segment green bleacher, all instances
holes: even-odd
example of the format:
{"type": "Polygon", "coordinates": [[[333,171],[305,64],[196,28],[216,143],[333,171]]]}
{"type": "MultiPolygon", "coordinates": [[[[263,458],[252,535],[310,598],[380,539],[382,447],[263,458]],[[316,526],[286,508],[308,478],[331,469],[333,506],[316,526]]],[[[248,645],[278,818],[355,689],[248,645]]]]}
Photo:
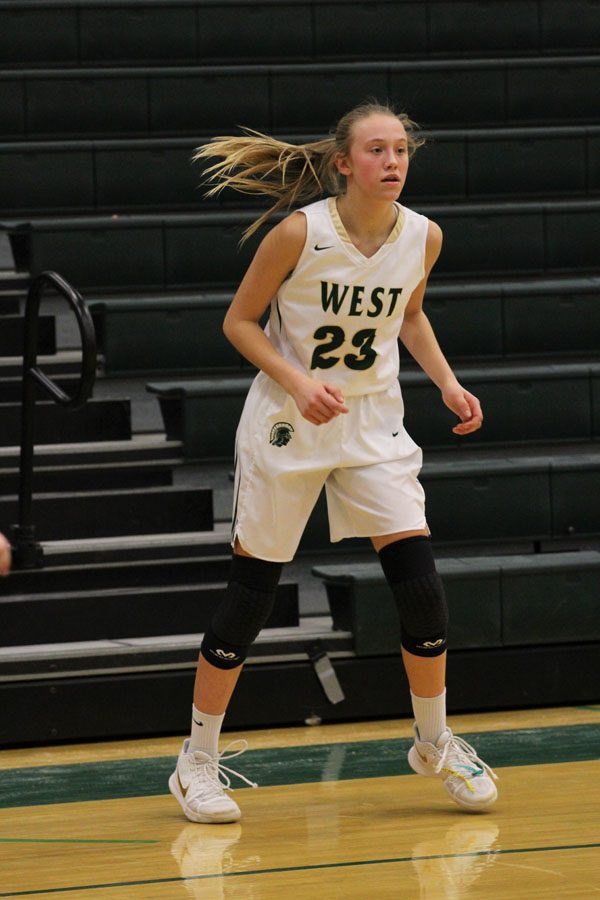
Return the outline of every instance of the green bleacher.
{"type": "MultiPolygon", "coordinates": [[[[240,250],[241,231],[259,214],[256,200],[227,192],[211,202],[202,198],[202,168],[189,162],[195,146],[244,124],[296,142],[321,138],[341,113],[368,96],[389,99],[419,122],[427,143],[414,158],[402,202],[441,223],[445,244],[427,292],[425,309],[458,376],[482,401],[486,421],[480,432],[462,440],[450,431],[455,419],[442,405],[436,390],[403,350],[401,374],[408,430],[423,447],[427,514],[451,608],[451,643],[457,696],[468,697],[474,666],[484,663],[495,693],[485,701],[496,707],[530,704],[520,673],[533,672],[537,703],[552,702],[558,662],[573,674],[582,655],[600,661],[598,601],[600,568],[600,271],[597,236],[600,232],[600,19],[597,0],[261,0],[4,0],[0,14],[0,234],[14,261],[14,271],[0,272],[1,320],[0,398],[5,425],[0,447],[0,529],[15,517],[19,321],[13,317],[25,283],[44,269],[56,269],[81,291],[93,310],[103,379],[130,378],[146,388],[165,429],[157,442],[133,433],[126,401],[95,401],[69,422],[39,405],[38,517],[55,553],[46,573],[19,573],[0,586],[13,646],[20,640],[19,605],[33,623],[41,645],[45,627],[59,641],[89,640],[90,656],[63,650],[76,710],[88,709],[89,671],[104,672],[92,700],[98,709],[121,678],[124,691],[190,677],[196,653],[165,634],[171,609],[179,622],[189,613],[194,586],[208,605],[221,595],[227,558],[227,528],[215,531],[212,488],[182,488],[172,476],[196,469],[229,489],[236,425],[254,371],[221,333],[224,314],[264,230],[240,250]],[[134,590],[137,598],[127,625],[131,647],[113,646],[115,621],[134,590]],[[130,529],[128,547],[115,548],[120,528],[130,529]],[[143,649],[135,644],[137,615],[140,637],[157,640],[143,649]]],[[[382,668],[398,651],[398,626],[393,602],[377,564],[319,562],[329,545],[325,500],[321,495],[299,550],[328,595],[319,614],[321,645],[351,665],[376,656],[382,668]]],[[[301,698],[280,702],[273,684],[282,668],[277,641],[267,636],[248,667],[248,684],[260,685],[265,715],[278,722],[303,720],[301,698]]],[[[286,647],[308,668],[302,592],[289,585],[286,647]]],[[[42,648],[18,669],[0,656],[0,680],[50,678],[42,648]]],[[[71,383],[77,371],[71,358],[57,358],[53,320],[43,320],[45,363],[71,383]]],[[[64,725],[63,739],[111,734],[110,702],[104,725],[82,716],[64,725]]],[[[161,705],[139,698],[139,731],[173,728],[161,705]]],[[[572,675],[564,683],[563,702],[576,702],[590,691],[572,675]]],[[[351,699],[322,715],[351,718],[351,699]]],[[[352,541],[341,549],[362,554],[368,542],[352,541]]],[[[196,628],[204,627],[208,606],[201,607],[196,628]]]]}

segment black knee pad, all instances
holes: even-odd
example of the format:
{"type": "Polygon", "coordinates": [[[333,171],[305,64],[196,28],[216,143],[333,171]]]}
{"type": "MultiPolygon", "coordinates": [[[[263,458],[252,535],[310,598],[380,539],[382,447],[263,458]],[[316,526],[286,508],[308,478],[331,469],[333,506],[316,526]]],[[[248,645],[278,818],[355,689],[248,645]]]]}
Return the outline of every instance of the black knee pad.
{"type": "Polygon", "coordinates": [[[384,573],[396,600],[401,620],[401,643],[406,650],[417,656],[432,657],[440,655],[447,649],[448,611],[444,588],[441,579],[436,570],[431,544],[431,538],[422,535],[396,541],[383,548],[378,554],[384,573]]]}
{"type": "Polygon", "coordinates": [[[229,669],[241,665],[247,657],[250,647],[271,614],[283,565],[240,555],[233,555],[230,577],[225,597],[215,612],[210,625],[205,634],[201,647],[202,654],[207,661],[219,668],[229,669]]]}

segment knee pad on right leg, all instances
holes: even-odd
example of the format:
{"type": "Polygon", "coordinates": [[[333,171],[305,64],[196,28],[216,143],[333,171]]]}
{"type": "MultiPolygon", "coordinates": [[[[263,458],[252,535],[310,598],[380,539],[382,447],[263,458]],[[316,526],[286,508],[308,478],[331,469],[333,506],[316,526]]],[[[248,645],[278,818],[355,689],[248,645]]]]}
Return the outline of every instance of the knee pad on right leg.
{"type": "Polygon", "coordinates": [[[218,668],[230,669],[241,665],[247,657],[250,647],[269,618],[275,601],[276,591],[283,565],[250,557],[233,555],[230,578],[225,597],[215,612],[210,625],[205,634],[201,647],[202,654],[207,661],[218,668]]]}

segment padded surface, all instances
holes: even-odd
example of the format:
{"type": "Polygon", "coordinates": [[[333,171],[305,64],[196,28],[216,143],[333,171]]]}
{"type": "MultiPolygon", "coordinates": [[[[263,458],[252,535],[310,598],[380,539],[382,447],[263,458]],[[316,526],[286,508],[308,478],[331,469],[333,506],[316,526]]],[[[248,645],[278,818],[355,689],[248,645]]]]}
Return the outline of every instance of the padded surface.
{"type": "Polygon", "coordinates": [[[486,125],[498,124],[504,121],[505,91],[504,72],[501,66],[472,67],[454,62],[434,67],[406,69],[400,66],[393,68],[390,73],[390,94],[399,107],[409,109],[413,118],[429,127],[443,124],[449,127],[455,127],[460,124],[469,125],[477,124],[486,125]]]}
{"type": "Polygon", "coordinates": [[[84,73],[51,77],[29,77],[27,84],[27,127],[30,134],[35,136],[104,135],[147,133],[149,115],[147,86],[144,77],[107,76],[102,73],[95,75],[84,73]]]}
{"type": "Polygon", "coordinates": [[[502,196],[508,193],[523,197],[551,195],[557,193],[572,195],[586,192],[586,138],[577,136],[553,137],[548,134],[542,137],[523,137],[519,139],[496,136],[493,141],[470,138],[467,146],[468,168],[468,192],[470,197],[489,196],[502,196]]]}
{"type": "Polygon", "coordinates": [[[557,63],[542,66],[528,67],[524,65],[509,65],[507,69],[507,120],[512,121],[527,121],[534,118],[539,121],[594,121],[597,116],[597,90],[600,74],[600,64],[583,64],[578,60],[561,64],[557,63]]]}
{"type": "Polygon", "coordinates": [[[222,326],[226,305],[207,309],[144,310],[140,313],[133,311],[110,314],[104,317],[102,328],[103,339],[101,348],[106,372],[122,372],[167,370],[241,368],[240,355],[224,336],[222,326]],[[135,343],[131,341],[131,334],[135,334],[135,343]]]}
{"type": "Polygon", "coordinates": [[[34,275],[49,268],[58,270],[71,283],[77,288],[110,287],[122,289],[128,286],[162,287],[164,283],[162,224],[159,219],[149,222],[149,227],[129,227],[127,222],[105,228],[83,223],[65,223],[65,227],[60,229],[39,225],[32,234],[30,268],[34,275]]]}
{"type": "Polygon", "coordinates": [[[0,79],[0,134],[5,138],[19,137],[25,132],[25,90],[22,80],[18,78],[12,79],[0,79]]]}
{"type": "MultiPolygon", "coordinates": [[[[137,211],[180,208],[195,211],[226,207],[256,208],[261,199],[227,190],[216,200],[203,197],[204,165],[190,162],[193,149],[204,139],[163,137],[138,140],[0,143],[0,190],[5,211],[23,212],[76,211],[137,211]]],[[[553,197],[583,197],[600,191],[600,129],[596,126],[573,126],[564,128],[480,129],[425,132],[427,142],[412,159],[402,202],[409,207],[428,201],[553,197]]],[[[293,141],[303,142],[316,139],[319,135],[297,135],[293,141]]]]}
{"type": "MultiPolygon", "coordinates": [[[[233,62],[244,61],[257,62],[262,59],[277,58],[285,60],[296,57],[310,58],[313,48],[313,3],[275,4],[245,3],[221,5],[200,5],[198,9],[198,42],[199,58],[206,61],[224,59],[229,59],[233,62]]],[[[319,6],[315,6],[314,15],[318,15],[319,6]]]]}
{"type": "Polygon", "coordinates": [[[596,57],[586,56],[575,60],[551,57],[529,60],[519,58],[466,61],[337,63],[301,66],[238,66],[138,69],[91,69],[27,72],[17,80],[11,74],[0,73],[7,126],[3,131],[10,134],[26,127],[30,136],[125,135],[203,132],[213,135],[216,130],[247,124],[258,129],[300,131],[329,129],[340,115],[369,96],[388,97],[400,108],[409,109],[413,118],[430,127],[522,123],[586,122],[594,119],[597,111],[596,83],[600,67],[596,57]],[[22,118],[27,91],[27,122],[22,118]]]}
{"type": "Polygon", "coordinates": [[[463,541],[508,539],[525,537],[534,538],[551,535],[552,531],[549,478],[549,471],[531,471],[519,472],[516,465],[512,472],[493,473],[484,465],[479,476],[463,475],[458,468],[454,477],[442,477],[425,469],[420,478],[425,490],[427,501],[427,518],[434,540],[459,542],[463,541]]]}
{"type": "Polygon", "coordinates": [[[510,0],[496,0],[457,2],[432,2],[422,5],[428,7],[430,43],[431,50],[446,53],[471,51],[473,55],[499,50],[536,51],[538,43],[538,3],[533,0],[516,4],[510,0]]]}
{"type": "MultiPolygon", "coordinates": [[[[113,221],[84,219],[46,220],[35,223],[30,230],[21,225],[14,230],[15,238],[30,246],[29,266],[33,273],[49,268],[58,270],[78,287],[87,288],[179,288],[200,286],[204,289],[231,287],[240,283],[264,230],[239,248],[242,230],[256,217],[251,212],[230,212],[180,216],[123,216],[113,221]]],[[[440,224],[445,233],[445,243],[433,280],[445,275],[538,274],[545,270],[566,272],[598,269],[595,236],[600,229],[600,201],[582,201],[578,203],[463,205],[436,207],[423,206],[418,208],[440,224]]]]}
{"type": "Polygon", "coordinates": [[[600,342],[600,290],[580,294],[575,286],[571,292],[555,293],[550,287],[547,295],[533,296],[517,292],[515,296],[507,295],[503,301],[505,340],[505,352],[526,354],[532,352],[547,353],[582,352],[597,353],[600,342]]]}
{"type": "Polygon", "coordinates": [[[115,61],[133,62],[138,60],[193,61],[196,56],[196,11],[194,7],[172,4],[152,7],[143,3],[113,7],[82,8],[79,13],[80,54],[82,59],[89,63],[115,61]]]}
{"type": "MultiPolygon", "coordinates": [[[[587,551],[491,557],[443,558],[437,560],[437,567],[444,581],[450,612],[449,645],[451,649],[481,647],[556,644],[597,640],[600,635],[600,618],[598,614],[598,580],[600,576],[600,552],[587,551]]],[[[398,615],[391,593],[378,563],[348,566],[328,565],[313,567],[312,572],[325,583],[335,628],[353,631],[356,652],[362,655],[397,652],[399,643],[398,615]]]]}
{"type": "Polygon", "coordinates": [[[349,2],[340,4],[314,3],[314,34],[315,52],[318,57],[349,57],[368,58],[372,56],[382,56],[393,59],[404,52],[422,57],[428,49],[427,4],[420,2],[384,3],[349,2]]]}
{"type": "Polygon", "coordinates": [[[0,153],[0,192],[3,210],[22,214],[39,211],[54,212],[92,210],[95,205],[94,160],[92,149],[81,150],[65,147],[61,152],[21,144],[6,152],[6,144],[0,153]]]}
{"type": "Polygon", "coordinates": [[[596,52],[600,43],[600,19],[597,0],[545,0],[541,0],[540,9],[542,40],[544,49],[551,50],[555,48],[588,48],[596,52]]]}
{"type": "Polygon", "coordinates": [[[200,209],[203,204],[200,170],[190,163],[194,142],[190,140],[185,148],[158,147],[141,149],[126,146],[121,149],[97,149],[94,155],[95,163],[96,202],[98,210],[138,209],[162,207],[174,209],[180,205],[200,209]]]}
{"type": "MultiPolygon", "coordinates": [[[[158,73],[149,79],[150,111],[150,131],[162,133],[189,133],[191,129],[213,135],[223,128],[231,129],[237,125],[247,125],[257,130],[266,129],[269,125],[269,82],[267,74],[221,70],[209,74],[198,69],[193,75],[179,74],[164,76],[158,73]]],[[[294,106],[288,97],[288,104],[294,106]]]]}
{"type": "MultiPolygon", "coordinates": [[[[130,400],[89,400],[81,409],[74,410],[60,406],[51,401],[40,403],[35,408],[34,435],[36,444],[55,444],[77,442],[127,440],[131,439],[131,421],[130,400]]],[[[0,431],[0,446],[16,446],[20,445],[21,427],[21,408],[20,404],[3,404],[0,408],[0,413],[3,425],[0,431]]]]}
{"type": "MultiPolygon", "coordinates": [[[[41,541],[77,539],[110,536],[209,530],[213,528],[212,491],[201,489],[159,487],[125,491],[112,491],[69,495],[55,494],[37,495],[35,504],[36,539],[41,541]]],[[[5,531],[9,523],[18,521],[16,498],[0,499],[0,529],[5,531]]]]}
{"type": "MultiPolygon", "coordinates": [[[[361,71],[357,68],[337,72],[334,67],[329,71],[309,69],[305,72],[288,73],[275,71],[271,78],[271,127],[280,130],[298,131],[329,129],[346,111],[370,96],[385,97],[388,92],[388,80],[385,70],[361,71]]],[[[244,118],[243,123],[251,120],[244,118]]],[[[398,99],[392,95],[392,100],[398,99]]]]}
{"type": "Polygon", "coordinates": [[[56,7],[27,9],[28,3],[21,3],[19,8],[6,8],[2,10],[2,26],[0,30],[0,58],[4,66],[9,65],[19,66],[31,63],[39,64],[56,62],[78,64],[78,17],[76,8],[65,3],[65,8],[56,7]]]}

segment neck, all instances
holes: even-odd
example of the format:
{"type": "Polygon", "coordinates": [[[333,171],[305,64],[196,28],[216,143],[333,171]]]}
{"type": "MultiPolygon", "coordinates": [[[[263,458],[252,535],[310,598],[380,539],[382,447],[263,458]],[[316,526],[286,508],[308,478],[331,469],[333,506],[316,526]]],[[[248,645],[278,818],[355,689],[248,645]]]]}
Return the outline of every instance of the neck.
{"type": "Polygon", "coordinates": [[[393,202],[387,201],[377,201],[355,196],[351,197],[347,194],[343,194],[336,199],[338,213],[348,234],[357,239],[372,240],[380,239],[384,241],[389,235],[394,227],[397,217],[397,208],[393,202]]]}

